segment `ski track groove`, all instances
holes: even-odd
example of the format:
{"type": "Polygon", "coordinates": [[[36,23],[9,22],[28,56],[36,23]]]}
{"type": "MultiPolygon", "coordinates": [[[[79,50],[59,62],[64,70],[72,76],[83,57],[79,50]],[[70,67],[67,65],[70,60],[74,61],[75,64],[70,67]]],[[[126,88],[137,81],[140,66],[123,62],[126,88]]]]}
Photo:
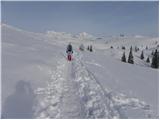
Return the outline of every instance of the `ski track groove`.
{"type": "MultiPolygon", "coordinates": [[[[84,94],[86,94],[85,91],[89,91],[89,93],[96,93],[94,94],[89,94],[85,95],[86,99],[91,99],[86,102],[84,99],[85,102],[83,103],[86,104],[87,112],[87,118],[122,118],[122,114],[116,109],[113,109],[113,107],[109,105],[111,105],[113,104],[109,97],[107,97],[105,89],[102,86],[96,79],[94,75],[88,70],[82,62],[81,58],[83,57],[81,55],[77,55],[77,57],[79,57],[75,63],[75,64],[78,63],[77,65],[78,67],[76,68],[78,68],[75,73],[78,73],[78,70],[80,75],[77,75],[77,79],[79,79],[83,76],[81,83],[77,83],[81,85],[82,84],[86,85],[82,92],[84,92],[84,94]],[[89,107],[87,106],[87,102],[91,102],[92,103],[91,107],[89,107]],[[97,104],[97,106],[93,106],[96,104],[97,104]],[[95,98],[99,98],[100,99],[95,99],[95,98]],[[87,84],[84,84],[85,83],[87,84]]],[[[82,98],[83,100],[83,95],[82,98]]],[[[124,115],[123,116],[124,118],[124,115]]]]}
{"type": "Polygon", "coordinates": [[[35,105],[35,117],[38,118],[64,118],[62,119],[69,118],[93,118],[91,119],[98,118],[128,118],[126,114],[125,113],[125,109],[142,109],[147,117],[151,117],[152,116],[152,112],[150,110],[150,106],[146,104],[146,103],[135,98],[129,98],[126,96],[122,94],[116,94],[112,92],[106,91],[96,78],[93,73],[88,70],[81,59],[82,58],[82,54],[75,52],[75,58],[72,62],[68,62],[65,58],[62,58],[58,63],[58,65],[56,69],[52,74],[51,79],[48,83],[46,88],[40,88],[34,91],[37,95],[37,105],[35,105]]]}

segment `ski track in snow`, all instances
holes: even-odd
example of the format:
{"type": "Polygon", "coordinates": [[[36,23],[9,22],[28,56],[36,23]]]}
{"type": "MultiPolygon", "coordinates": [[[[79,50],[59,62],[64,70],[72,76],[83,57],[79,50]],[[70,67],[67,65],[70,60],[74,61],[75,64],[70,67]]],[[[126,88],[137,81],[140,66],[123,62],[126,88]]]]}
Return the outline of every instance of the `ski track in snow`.
{"type": "Polygon", "coordinates": [[[103,88],[94,75],[87,69],[83,63],[82,59],[81,61],[82,54],[77,52],[78,53],[75,53],[76,58],[72,62],[68,62],[66,59],[62,58],[58,63],[56,70],[53,71],[51,78],[51,80],[47,82],[47,84],[46,88],[39,88],[34,91],[37,95],[37,106],[36,104],[34,108],[35,110],[34,116],[35,114],[35,118],[64,118],[62,119],[69,118],[128,118],[128,117],[125,111],[127,109],[139,109],[143,111],[144,115],[146,118],[153,117],[152,115],[152,111],[150,110],[150,106],[136,98],[130,98],[121,93],[115,93],[107,90],[103,88]]]}

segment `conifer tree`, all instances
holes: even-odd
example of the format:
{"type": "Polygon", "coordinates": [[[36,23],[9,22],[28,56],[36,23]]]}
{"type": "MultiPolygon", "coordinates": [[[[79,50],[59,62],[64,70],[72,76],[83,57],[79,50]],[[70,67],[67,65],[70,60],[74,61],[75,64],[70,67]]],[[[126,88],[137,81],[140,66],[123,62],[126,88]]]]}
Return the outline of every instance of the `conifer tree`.
{"type": "Polygon", "coordinates": [[[153,56],[154,55],[154,51],[152,51],[151,55],[153,56]]]}
{"type": "Polygon", "coordinates": [[[135,46],[135,52],[137,52],[137,46],[135,46]]]}
{"type": "Polygon", "coordinates": [[[136,45],[135,48],[135,52],[139,51],[139,49],[136,45]]]}
{"type": "Polygon", "coordinates": [[[144,57],[143,50],[140,57],[143,61],[144,57]]]}
{"type": "Polygon", "coordinates": [[[157,49],[156,49],[153,56],[151,66],[153,68],[159,68],[159,53],[157,49]]]}
{"type": "Polygon", "coordinates": [[[92,52],[93,51],[92,46],[91,44],[90,46],[90,52],[92,52]]]}
{"type": "Polygon", "coordinates": [[[88,52],[90,49],[89,45],[87,48],[88,52]]]}
{"type": "Polygon", "coordinates": [[[128,63],[133,64],[134,64],[134,61],[132,51],[132,46],[131,46],[128,59],[128,63]]]}
{"type": "Polygon", "coordinates": [[[151,63],[150,62],[149,56],[146,61],[147,63],[151,63]]]}
{"type": "Polygon", "coordinates": [[[121,59],[122,62],[126,62],[126,59],[125,52],[124,52],[121,59]]]}
{"type": "Polygon", "coordinates": [[[125,50],[125,46],[122,46],[122,50],[125,50]]]}

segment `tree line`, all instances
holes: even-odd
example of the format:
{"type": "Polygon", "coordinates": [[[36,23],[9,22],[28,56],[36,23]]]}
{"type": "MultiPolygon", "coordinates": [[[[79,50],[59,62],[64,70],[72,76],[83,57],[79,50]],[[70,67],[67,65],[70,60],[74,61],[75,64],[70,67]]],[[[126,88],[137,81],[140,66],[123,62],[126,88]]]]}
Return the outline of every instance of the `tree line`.
{"type": "MultiPolygon", "coordinates": [[[[151,65],[152,68],[159,68],[159,52],[157,49],[154,51],[152,51],[151,56],[152,56],[151,65]]],[[[121,58],[122,63],[123,62],[127,62],[131,64],[134,64],[134,58],[132,49],[132,45],[130,48],[129,56],[128,57],[128,61],[126,58],[125,52],[123,52],[123,54],[121,58]]],[[[140,59],[144,60],[144,51],[142,50],[140,57],[140,59]]],[[[146,60],[147,63],[150,63],[150,60],[149,55],[146,60]]],[[[135,51],[138,51],[140,49],[136,47],[135,46],[135,51]]],[[[124,45],[123,48],[124,49],[125,49],[124,45]]],[[[145,48],[148,49],[148,47],[145,48]]]]}

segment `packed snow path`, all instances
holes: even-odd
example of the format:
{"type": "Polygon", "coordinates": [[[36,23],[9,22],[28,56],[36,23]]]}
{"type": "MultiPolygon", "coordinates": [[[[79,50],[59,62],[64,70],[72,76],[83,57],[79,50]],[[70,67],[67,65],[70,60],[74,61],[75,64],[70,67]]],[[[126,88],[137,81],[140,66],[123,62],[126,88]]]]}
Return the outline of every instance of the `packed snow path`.
{"type": "Polygon", "coordinates": [[[149,107],[146,103],[135,98],[127,98],[125,95],[121,94],[118,95],[108,91],[106,91],[96,79],[92,73],[87,69],[83,63],[82,59],[81,61],[82,54],[78,53],[75,54],[75,59],[71,62],[67,61],[64,57],[58,63],[56,70],[54,70],[52,74],[51,81],[48,81],[48,84],[46,88],[40,88],[35,91],[38,97],[37,98],[37,105],[35,105],[35,117],[38,118],[64,118],[62,119],[69,118],[128,118],[128,117],[125,112],[125,109],[131,108],[132,109],[137,109],[141,110],[145,117],[147,118],[152,116],[152,114],[149,107]]]}

